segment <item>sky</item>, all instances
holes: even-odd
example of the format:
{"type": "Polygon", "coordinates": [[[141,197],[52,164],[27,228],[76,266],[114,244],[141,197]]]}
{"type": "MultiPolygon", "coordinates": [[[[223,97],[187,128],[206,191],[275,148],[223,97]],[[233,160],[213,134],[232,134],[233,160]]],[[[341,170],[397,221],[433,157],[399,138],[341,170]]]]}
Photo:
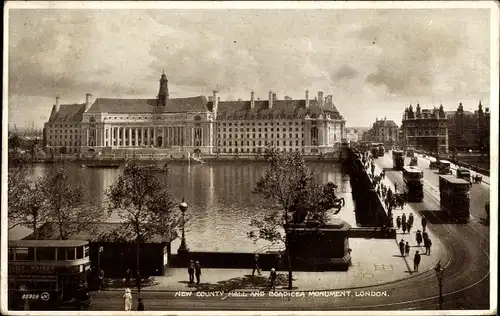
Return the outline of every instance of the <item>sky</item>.
{"type": "Polygon", "coordinates": [[[419,102],[423,108],[443,104],[446,110],[455,110],[460,102],[468,109],[476,109],[480,99],[485,107],[489,107],[490,85],[490,17],[488,9],[368,9],[210,10],[175,10],[169,9],[133,10],[10,9],[8,35],[8,87],[9,125],[42,127],[49,115],[56,96],[61,96],[61,103],[83,103],[87,92],[94,97],[123,98],[156,98],[162,70],[168,76],[170,97],[209,96],[217,86],[222,100],[249,99],[253,89],[257,98],[266,99],[270,89],[281,99],[286,95],[296,99],[304,99],[307,88],[312,99],[320,91],[333,95],[334,104],[347,121],[347,126],[371,126],[377,117],[391,119],[399,125],[405,106],[419,102]]]}

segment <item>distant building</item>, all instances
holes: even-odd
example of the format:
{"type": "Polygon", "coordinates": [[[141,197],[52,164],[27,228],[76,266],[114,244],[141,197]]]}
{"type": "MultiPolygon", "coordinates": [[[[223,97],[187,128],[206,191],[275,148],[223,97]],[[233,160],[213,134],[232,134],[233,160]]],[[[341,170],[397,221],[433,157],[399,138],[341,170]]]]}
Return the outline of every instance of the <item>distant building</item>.
{"type": "Polygon", "coordinates": [[[355,128],[346,128],[346,138],[348,142],[353,143],[358,142],[360,139],[358,132],[359,131],[355,128]]]}
{"type": "Polygon", "coordinates": [[[323,97],[323,92],[319,92],[316,100],[309,100],[309,91],[305,91],[305,99],[293,100],[288,97],[279,101],[276,94],[270,91],[268,100],[256,100],[253,91],[248,101],[221,101],[217,90],[208,99],[203,96],[183,98],[169,98],[167,75],[161,74],[158,96],[154,99],[120,99],[98,98],[92,102],[92,94],[86,94],[86,103],[62,105],[57,97],[48,122],[45,124],[44,133],[47,148],[53,152],[81,153],[94,152],[120,154],[160,154],[183,153],[214,155],[258,155],[268,144],[277,147],[280,151],[292,152],[299,151],[307,155],[315,155],[332,152],[338,147],[345,138],[345,121],[336,108],[331,95],[323,97]]]}
{"type": "Polygon", "coordinates": [[[461,102],[456,111],[445,111],[448,119],[448,133],[449,151],[459,151],[477,150],[484,151],[485,153],[489,152],[490,116],[489,108],[487,108],[483,111],[481,102],[479,101],[478,110],[472,112],[464,110],[461,102]]]}
{"type": "Polygon", "coordinates": [[[405,109],[402,122],[403,130],[403,147],[407,149],[409,148],[434,153],[439,152],[439,154],[446,155],[448,152],[448,135],[447,118],[442,105],[438,108],[426,109],[422,109],[418,103],[415,111],[411,105],[405,109]]]}
{"type": "Polygon", "coordinates": [[[398,143],[399,137],[398,127],[396,123],[392,120],[387,120],[385,117],[382,121],[377,118],[371,129],[368,132],[368,137],[370,141],[376,142],[383,143],[386,148],[392,148],[398,143]]]}
{"type": "Polygon", "coordinates": [[[8,139],[8,144],[9,148],[17,148],[26,150],[30,150],[34,148],[36,146],[41,146],[42,144],[42,140],[40,137],[34,136],[24,136],[16,134],[11,134],[8,139]]]}

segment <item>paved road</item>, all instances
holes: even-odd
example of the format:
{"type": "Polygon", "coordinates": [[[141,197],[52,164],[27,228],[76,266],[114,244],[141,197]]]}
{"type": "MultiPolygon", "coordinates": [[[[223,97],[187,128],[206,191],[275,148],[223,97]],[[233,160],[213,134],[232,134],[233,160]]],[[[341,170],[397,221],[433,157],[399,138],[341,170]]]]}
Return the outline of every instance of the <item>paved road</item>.
{"type": "MultiPolygon", "coordinates": [[[[147,310],[193,310],[361,310],[434,310],[439,308],[438,299],[438,287],[434,270],[430,270],[421,274],[389,284],[354,290],[346,297],[310,297],[307,292],[303,298],[274,297],[228,297],[224,299],[220,297],[201,298],[195,297],[175,297],[175,293],[159,292],[142,293],[147,310]],[[377,291],[388,294],[380,297],[368,296],[355,296],[365,293],[362,291],[377,291]]],[[[423,167],[427,182],[424,187],[424,202],[410,204],[414,210],[429,217],[429,228],[447,245],[449,257],[443,258],[442,262],[445,267],[443,287],[444,299],[443,309],[489,309],[489,271],[490,267],[489,252],[489,227],[482,224],[477,220],[473,220],[468,224],[442,224],[434,211],[439,210],[439,195],[433,185],[438,177],[423,167]]],[[[122,292],[101,292],[94,294],[94,305],[90,310],[123,310],[122,292]]],[[[483,187],[478,187],[471,192],[473,216],[480,216],[485,200],[490,194],[485,192],[483,187]]],[[[380,167],[392,168],[392,162],[388,154],[385,158],[376,159],[380,167]]],[[[402,182],[401,172],[389,171],[386,176],[392,181],[402,182]]],[[[418,218],[416,227],[420,226],[418,218]]]]}

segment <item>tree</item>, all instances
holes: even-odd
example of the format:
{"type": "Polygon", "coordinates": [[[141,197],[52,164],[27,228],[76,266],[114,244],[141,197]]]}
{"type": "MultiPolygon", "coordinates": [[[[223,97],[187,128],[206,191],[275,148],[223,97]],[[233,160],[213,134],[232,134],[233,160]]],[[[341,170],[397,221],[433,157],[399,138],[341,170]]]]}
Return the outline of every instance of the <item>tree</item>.
{"type": "Polygon", "coordinates": [[[92,205],[86,201],[84,187],[80,184],[74,184],[69,177],[66,167],[62,167],[44,177],[43,182],[43,191],[45,195],[45,203],[47,220],[55,222],[58,228],[59,238],[63,240],[70,239],[72,235],[75,235],[83,231],[91,231],[97,223],[105,220],[109,215],[99,207],[92,205]]]}
{"type": "MultiPolygon", "coordinates": [[[[140,244],[142,243],[153,235],[161,235],[166,241],[170,241],[170,237],[178,227],[180,220],[174,204],[164,186],[157,177],[161,170],[153,165],[142,166],[130,161],[125,167],[122,174],[110,188],[107,195],[110,201],[109,207],[111,211],[118,211],[119,216],[122,218],[124,227],[134,232],[137,249],[136,263],[138,273],[140,270],[140,244]]],[[[138,290],[140,293],[140,282],[138,282],[138,290]]]]}
{"type": "Polygon", "coordinates": [[[44,179],[41,177],[36,180],[32,181],[28,179],[27,170],[24,168],[11,168],[8,181],[8,201],[9,223],[9,230],[19,225],[24,225],[32,229],[35,239],[37,238],[38,228],[46,219],[45,196],[43,191],[44,183],[44,179]]]}
{"type": "Polygon", "coordinates": [[[292,267],[290,257],[290,248],[287,230],[297,224],[306,223],[312,229],[319,228],[325,224],[328,219],[327,212],[334,205],[336,200],[335,191],[336,185],[332,183],[321,185],[317,183],[314,173],[310,171],[299,152],[291,153],[281,153],[274,148],[268,147],[265,152],[265,158],[269,168],[257,183],[254,192],[262,195],[275,206],[261,219],[252,219],[251,226],[258,230],[249,232],[248,237],[255,240],[262,239],[274,242],[284,242],[288,264],[288,288],[292,290],[292,267]]]}

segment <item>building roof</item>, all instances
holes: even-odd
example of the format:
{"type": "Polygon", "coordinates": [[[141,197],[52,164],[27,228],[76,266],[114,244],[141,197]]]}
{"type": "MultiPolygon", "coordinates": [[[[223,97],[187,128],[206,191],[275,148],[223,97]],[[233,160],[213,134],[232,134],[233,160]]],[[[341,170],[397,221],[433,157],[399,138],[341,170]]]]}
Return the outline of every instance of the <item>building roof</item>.
{"type": "Polygon", "coordinates": [[[392,120],[379,120],[374,123],[374,127],[378,128],[383,127],[398,127],[396,123],[392,120]]]}
{"type": "Polygon", "coordinates": [[[53,108],[50,118],[49,117],[49,122],[81,122],[83,118],[83,114],[85,110],[85,103],[83,104],[61,104],[58,111],[56,113],[53,108]]]}
{"type": "Polygon", "coordinates": [[[83,240],[35,240],[26,239],[22,240],[8,240],[8,247],[15,247],[19,248],[26,247],[49,247],[53,248],[60,247],[75,247],[87,245],[89,241],[83,240]]]}
{"type": "MultiPolygon", "coordinates": [[[[452,116],[456,115],[458,111],[454,110],[456,111],[445,111],[445,114],[448,116],[452,116]]],[[[474,113],[470,111],[463,111],[463,114],[466,115],[474,115],[474,113]]]]}
{"type": "Polygon", "coordinates": [[[196,96],[198,97],[180,98],[171,98],[169,99],[166,107],[157,107],[157,99],[129,99],[107,98],[99,98],[92,104],[87,113],[103,113],[101,112],[110,113],[174,113],[197,112],[203,112],[208,111],[207,106],[207,99],[203,96],[196,96]]]}
{"type": "MultiPolygon", "coordinates": [[[[91,242],[135,242],[135,235],[132,229],[127,227],[124,223],[114,222],[98,222],[93,227],[79,233],[71,235],[68,239],[75,240],[85,240],[91,242]]],[[[59,236],[57,223],[53,222],[47,222],[38,228],[38,240],[60,240],[59,236]]],[[[161,243],[165,240],[161,236],[155,235],[144,242],[151,243],[161,243]]],[[[34,234],[31,234],[23,239],[25,240],[34,240],[35,238],[34,234]]],[[[169,237],[170,241],[174,240],[178,235],[175,233],[169,237]]]]}
{"type": "MultiPolygon", "coordinates": [[[[335,118],[341,118],[339,113],[334,104],[325,104],[324,106],[320,107],[317,100],[310,100],[308,109],[305,105],[305,100],[274,100],[273,102],[272,109],[269,109],[269,100],[254,100],[254,109],[251,109],[251,101],[246,101],[219,101],[218,104],[217,114],[219,118],[232,117],[238,118],[243,117],[254,116],[258,117],[271,116],[300,117],[310,116],[324,114],[329,114],[335,118]]],[[[213,109],[213,102],[212,101],[208,102],[208,109],[213,109]]]]}

